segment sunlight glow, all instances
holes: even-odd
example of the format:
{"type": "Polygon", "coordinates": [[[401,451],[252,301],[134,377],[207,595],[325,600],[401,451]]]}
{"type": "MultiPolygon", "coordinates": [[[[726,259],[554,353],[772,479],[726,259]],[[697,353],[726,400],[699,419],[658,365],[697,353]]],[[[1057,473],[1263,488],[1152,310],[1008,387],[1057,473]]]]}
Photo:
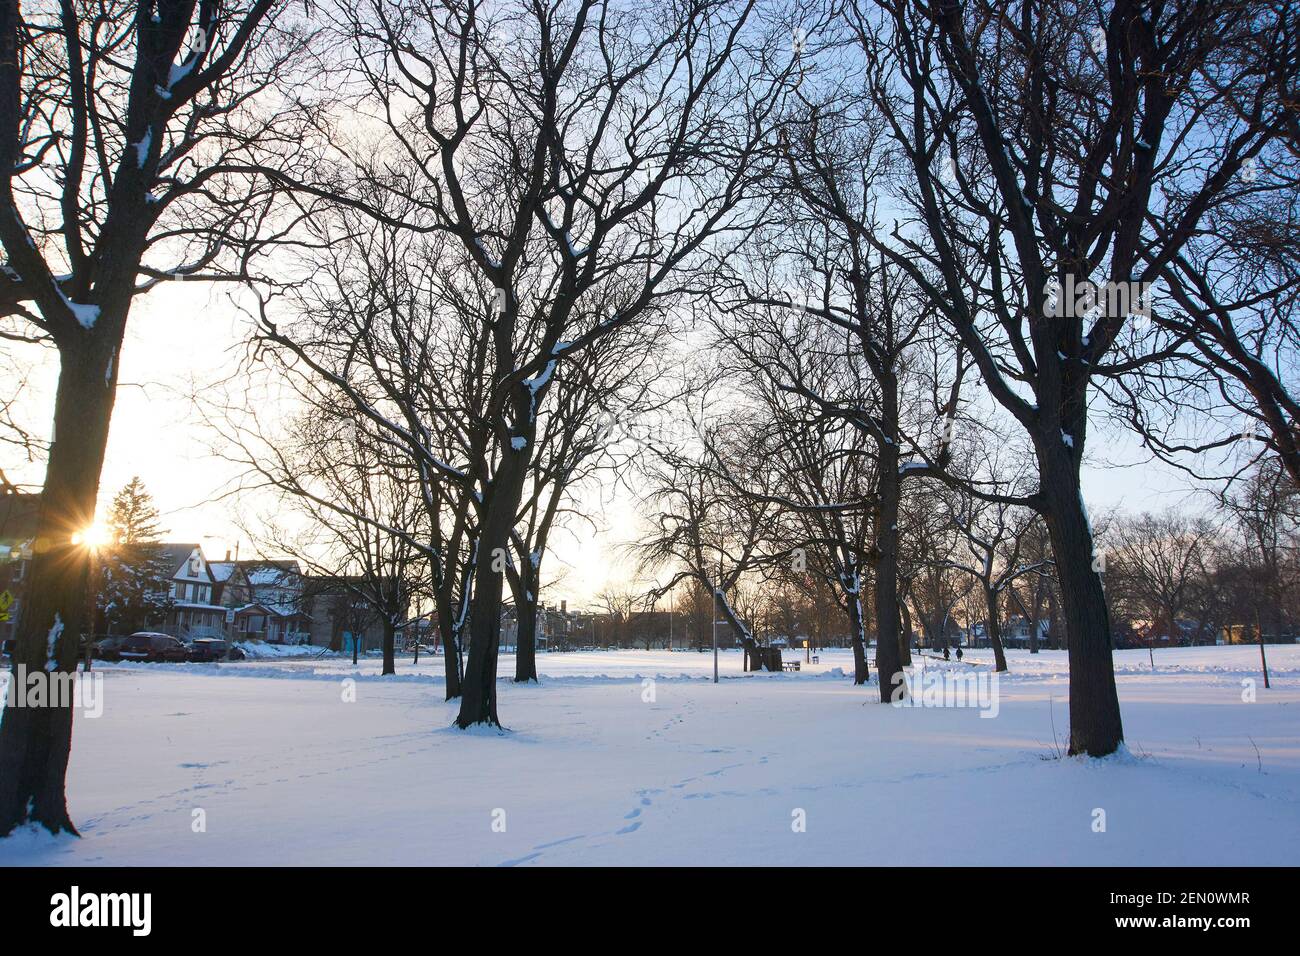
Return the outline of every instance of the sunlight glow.
{"type": "Polygon", "coordinates": [[[93,549],[99,549],[111,543],[112,537],[110,529],[104,524],[97,522],[72,535],[72,541],[73,545],[81,545],[93,549]]]}

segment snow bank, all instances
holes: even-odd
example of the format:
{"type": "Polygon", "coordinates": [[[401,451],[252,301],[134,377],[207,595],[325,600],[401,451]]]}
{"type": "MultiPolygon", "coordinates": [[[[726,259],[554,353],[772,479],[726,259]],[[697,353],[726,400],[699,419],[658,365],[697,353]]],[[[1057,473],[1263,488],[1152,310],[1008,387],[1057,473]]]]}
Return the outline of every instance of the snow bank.
{"type": "Polygon", "coordinates": [[[235,646],[241,649],[249,660],[297,658],[314,658],[326,656],[338,656],[337,652],[333,652],[319,646],[304,644],[276,644],[257,641],[236,642],[235,646]]]}

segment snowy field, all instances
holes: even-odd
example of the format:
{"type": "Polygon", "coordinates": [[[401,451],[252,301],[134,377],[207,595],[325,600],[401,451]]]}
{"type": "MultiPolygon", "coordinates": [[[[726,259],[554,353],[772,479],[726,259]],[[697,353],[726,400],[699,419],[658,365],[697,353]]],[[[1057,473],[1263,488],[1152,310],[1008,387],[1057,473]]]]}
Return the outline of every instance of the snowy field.
{"type": "MultiPolygon", "coordinates": [[[[70,808],[83,839],[25,832],[0,843],[0,864],[875,864],[1294,865],[1300,863],[1300,646],[1268,648],[1274,687],[1244,702],[1243,679],[1259,679],[1257,648],[1227,647],[1156,651],[1154,673],[1144,651],[1115,655],[1129,752],[1104,761],[1058,759],[1067,735],[1067,676],[1063,652],[1011,653],[1012,673],[999,681],[997,717],[981,717],[979,708],[896,708],[875,703],[876,690],[852,686],[850,652],[830,651],[800,673],[743,675],[738,651],[722,654],[722,682],[713,686],[710,654],[630,651],[540,655],[541,686],[501,682],[501,714],[509,733],[450,730],[456,706],[442,701],[441,659],[401,660],[397,677],[381,678],[376,659],[281,659],[213,665],[103,664],[103,716],[77,718],[69,777],[70,808]]],[[[988,672],[989,652],[971,651],[964,664],[924,660],[925,671],[988,672]]],[[[514,672],[507,655],[499,673],[514,672]]]]}

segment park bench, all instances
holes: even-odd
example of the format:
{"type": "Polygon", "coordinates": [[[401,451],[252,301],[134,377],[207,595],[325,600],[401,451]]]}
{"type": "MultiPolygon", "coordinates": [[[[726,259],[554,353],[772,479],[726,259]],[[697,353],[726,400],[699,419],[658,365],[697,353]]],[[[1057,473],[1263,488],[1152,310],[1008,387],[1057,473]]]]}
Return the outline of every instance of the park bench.
{"type": "Polygon", "coordinates": [[[782,666],[785,671],[800,671],[800,662],[796,660],[794,661],[783,661],[782,666]]]}

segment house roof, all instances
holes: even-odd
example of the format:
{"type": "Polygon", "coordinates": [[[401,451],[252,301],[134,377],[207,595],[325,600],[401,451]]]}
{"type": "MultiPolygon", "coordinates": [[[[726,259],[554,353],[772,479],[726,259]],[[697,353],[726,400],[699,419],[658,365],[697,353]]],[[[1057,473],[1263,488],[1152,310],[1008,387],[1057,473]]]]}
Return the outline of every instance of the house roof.
{"type": "MultiPolygon", "coordinates": [[[[171,568],[173,577],[181,570],[193,552],[197,550],[202,554],[201,544],[195,543],[188,543],[169,542],[158,545],[160,555],[168,561],[171,568]]],[[[205,560],[205,566],[208,570],[209,579],[211,579],[210,564],[205,560]]]]}
{"type": "Polygon", "coordinates": [[[215,581],[223,583],[229,580],[237,570],[242,571],[251,585],[266,585],[278,583],[285,573],[300,574],[298,562],[294,559],[247,559],[249,560],[211,562],[209,566],[215,581]]]}
{"type": "Polygon", "coordinates": [[[209,570],[215,583],[223,583],[229,580],[237,567],[237,563],[232,561],[221,561],[219,562],[209,562],[209,570]]]}
{"type": "Polygon", "coordinates": [[[310,616],[302,612],[300,608],[292,605],[273,602],[255,602],[233,609],[236,616],[252,611],[263,611],[273,616],[281,618],[300,618],[306,620],[311,620],[310,616]]]}

